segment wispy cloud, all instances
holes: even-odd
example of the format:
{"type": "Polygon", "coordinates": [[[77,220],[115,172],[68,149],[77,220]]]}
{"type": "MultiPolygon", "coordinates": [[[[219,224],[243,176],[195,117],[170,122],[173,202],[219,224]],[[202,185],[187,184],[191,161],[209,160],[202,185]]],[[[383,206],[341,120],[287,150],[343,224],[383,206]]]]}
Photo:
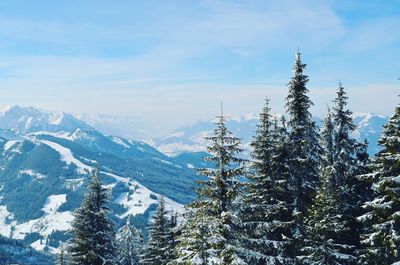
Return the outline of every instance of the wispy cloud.
{"type": "Polygon", "coordinates": [[[293,53],[300,47],[309,66],[307,72],[311,78],[310,89],[315,105],[313,112],[322,112],[334,96],[335,84],[341,79],[348,87],[354,111],[363,111],[366,106],[375,112],[387,113],[391,111],[397,81],[393,77],[400,66],[396,51],[399,51],[399,17],[394,15],[387,17],[375,12],[371,15],[355,19],[351,16],[358,13],[357,5],[352,5],[343,12],[337,8],[337,2],[312,0],[300,1],[277,0],[265,1],[257,0],[241,1],[237,0],[169,1],[128,1],[118,4],[105,1],[94,7],[92,3],[77,2],[59,7],[50,1],[46,7],[33,5],[34,10],[22,16],[17,13],[0,13],[0,103],[35,105],[45,108],[77,112],[91,112],[136,114],[151,119],[165,120],[169,117],[180,118],[170,123],[180,123],[187,120],[213,116],[218,107],[218,102],[223,101],[232,115],[259,110],[265,96],[271,96],[273,107],[277,113],[283,111],[283,100],[287,92],[286,84],[290,77],[290,69],[293,62],[293,53]],[[388,104],[373,104],[372,93],[379,93],[388,104]],[[373,55],[373,63],[367,60],[373,55]]]}

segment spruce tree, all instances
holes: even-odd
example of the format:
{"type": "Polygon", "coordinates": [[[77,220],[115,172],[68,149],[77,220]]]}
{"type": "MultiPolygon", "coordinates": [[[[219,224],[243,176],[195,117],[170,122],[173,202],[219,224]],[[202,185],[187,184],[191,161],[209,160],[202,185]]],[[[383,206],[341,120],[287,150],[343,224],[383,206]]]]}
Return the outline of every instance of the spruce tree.
{"type": "Polygon", "coordinates": [[[71,258],[71,264],[82,265],[113,265],[117,264],[116,257],[116,252],[114,242],[115,235],[114,232],[114,225],[112,221],[109,217],[109,209],[107,206],[109,195],[109,191],[103,187],[98,176],[99,172],[98,170],[93,173],[89,184],[88,191],[80,207],[74,213],[75,218],[72,224],[73,239],[69,251],[71,258]]]}
{"type": "Polygon", "coordinates": [[[356,218],[362,214],[362,205],[364,202],[365,194],[361,193],[365,188],[365,184],[358,179],[357,174],[360,174],[362,165],[358,162],[358,158],[360,144],[351,136],[355,129],[352,118],[352,112],[346,108],[348,99],[343,87],[340,83],[337,92],[337,96],[334,101],[335,104],[333,116],[334,132],[334,153],[333,162],[334,172],[332,180],[334,186],[339,188],[338,193],[338,206],[339,212],[343,217],[348,227],[348,231],[337,234],[341,242],[353,246],[350,252],[360,251],[360,235],[362,228],[356,218]]]}
{"type": "Polygon", "coordinates": [[[400,104],[395,108],[395,113],[384,127],[383,133],[379,143],[382,149],[377,155],[371,166],[373,170],[372,174],[367,175],[373,183],[372,187],[374,194],[374,198],[364,204],[364,208],[368,211],[358,219],[367,227],[366,232],[363,237],[363,242],[368,249],[364,257],[365,264],[376,265],[386,265],[393,264],[400,261],[400,162],[400,104]]]}
{"type": "Polygon", "coordinates": [[[319,170],[321,163],[321,149],[319,145],[319,137],[318,130],[313,120],[309,109],[313,104],[308,95],[309,90],[307,89],[308,77],[304,73],[306,65],[301,62],[301,54],[297,52],[293,72],[293,76],[288,85],[289,89],[289,93],[286,99],[286,106],[289,117],[288,123],[289,127],[288,143],[290,152],[288,161],[290,176],[290,189],[292,193],[292,209],[295,220],[295,227],[292,232],[293,242],[292,248],[296,253],[293,255],[300,255],[300,251],[303,240],[304,230],[304,220],[305,214],[314,202],[316,191],[320,183],[319,174],[319,170]]]}
{"type": "Polygon", "coordinates": [[[127,223],[119,229],[116,236],[117,244],[117,252],[118,260],[120,265],[139,265],[140,258],[144,242],[141,232],[130,224],[130,217],[128,217],[127,223]]]}
{"type": "Polygon", "coordinates": [[[216,256],[216,249],[218,249],[218,239],[209,223],[214,224],[215,222],[211,221],[211,216],[207,215],[207,203],[202,199],[202,195],[199,195],[197,200],[186,206],[186,212],[184,221],[180,228],[181,232],[176,249],[176,258],[169,264],[178,265],[176,264],[191,265],[208,265],[216,256]]]}
{"type": "Polygon", "coordinates": [[[240,147],[240,140],[227,130],[225,123],[225,118],[222,113],[218,118],[217,126],[212,135],[206,138],[211,144],[207,149],[211,156],[206,159],[213,163],[215,167],[199,169],[199,173],[208,178],[200,183],[205,195],[205,199],[207,202],[207,215],[210,217],[208,221],[209,226],[213,229],[213,236],[217,237],[214,245],[216,246],[215,253],[217,259],[219,258],[221,264],[244,264],[238,254],[238,226],[240,221],[237,217],[236,201],[240,192],[241,182],[239,178],[244,176],[244,159],[238,157],[242,151],[240,147]]]}
{"type": "Polygon", "coordinates": [[[152,219],[152,222],[149,229],[149,239],[142,258],[141,263],[145,265],[164,265],[169,262],[168,255],[168,223],[167,212],[165,208],[165,203],[163,198],[160,198],[159,204],[156,212],[152,219]]]}
{"type": "MultiPolygon", "coordinates": [[[[324,120],[323,125],[321,132],[321,147],[323,151],[322,159],[323,161],[323,166],[327,168],[332,168],[334,161],[335,150],[334,145],[334,126],[332,122],[332,116],[329,106],[324,120]]],[[[334,185],[334,183],[331,184],[334,185]]]]}
{"type": "Polygon", "coordinates": [[[171,261],[176,259],[176,250],[178,243],[178,238],[180,231],[178,225],[178,217],[177,213],[172,211],[170,214],[170,217],[167,224],[167,228],[168,244],[167,252],[168,260],[171,261]]]}
{"type": "Polygon", "coordinates": [[[303,250],[306,255],[302,258],[303,264],[318,265],[345,265],[353,263],[356,258],[352,255],[348,254],[349,250],[349,246],[338,242],[336,234],[346,231],[346,224],[336,208],[337,204],[336,189],[332,189],[329,178],[332,177],[331,170],[325,168],[322,172],[322,179],[323,183],[316,197],[316,202],[312,207],[306,223],[306,237],[305,246],[303,250]]]}
{"type": "Polygon", "coordinates": [[[246,188],[247,193],[244,197],[241,209],[242,229],[243,233],[242,238],[242,254],[245,260],[250,264],[289,264],[293,261],[288,257],[287,250],[289,244],[288,239],[290,235],[291,221],[291,214],[290,207],[287,202],[288,194],[288,180],[284,174],[279,174],[279,169],[275,167],[279,164],[283,164],[285,161],[278,161],[282,158],[277,146],[282,140],[277,128],[273,128],[268,98],[261,114],[255,137],[251,145],[254,148],[251,154],[252,160],[251,171],[248,177],[249,179],[246,184],[246,188]]]}

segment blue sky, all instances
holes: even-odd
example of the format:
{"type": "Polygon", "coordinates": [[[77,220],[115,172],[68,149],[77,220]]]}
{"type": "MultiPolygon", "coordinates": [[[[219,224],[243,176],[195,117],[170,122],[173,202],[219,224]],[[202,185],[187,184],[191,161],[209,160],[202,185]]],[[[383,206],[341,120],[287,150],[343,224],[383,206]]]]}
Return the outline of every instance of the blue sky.
{"type": "Polygon", "coordinates": [[[273,112],[282,112],[295,53],[299,47],[308,66],[310,96],[315,104],[312,110],[315,115],[322,115],[335,95],[336,84],[341,80],[349,95],[351,109],[355,112],[371,112],[390,115],[397,104],[400,85],[400,1],[275,1],[237,0],[217,1],[178,1],[172,0],[120,1],[21,1],[0,1],[0,104],[17,104],[61,111],[135,115],[171,128],[202,118],[211,118],[218,112],[219,102],[223,101],[226,113],[231,116],[260,111],[265,97],[271,97],[273,112]]]}

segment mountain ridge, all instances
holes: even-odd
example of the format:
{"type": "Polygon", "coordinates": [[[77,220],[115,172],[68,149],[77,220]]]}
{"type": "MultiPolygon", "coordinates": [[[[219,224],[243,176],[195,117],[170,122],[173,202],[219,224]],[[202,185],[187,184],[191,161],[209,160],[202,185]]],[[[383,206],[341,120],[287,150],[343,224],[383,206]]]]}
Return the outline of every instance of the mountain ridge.
{"type": "Polygon", "coordinates": [[[178,161],[166,156],[147,144],[139,141],[128,140],[120,137],[104,135],[85,123],[66,113],[55,113],[38,110],[31,107],[25,108],[17,106],[3,110],[0,114],[0,126],[2,133],[0,140],[0,228],[1,235],[23,241],[37,250],[45,250],[57,254],[60,242],[69,239],[68,231],[73,217],[72,213],[80,204],[85,192],[89,177],[92,171],[99,167],[101,181],[109,188],[111,197],[110,207],[113,213],[112,217],[118,226],[124,223],[130,214],[135,224],[144,230],[150,215],[161,196],[165,197],[167,208],[182,212],[182,205],[193,199],[192,185],[196,176],[194,171],[178,161]]]}

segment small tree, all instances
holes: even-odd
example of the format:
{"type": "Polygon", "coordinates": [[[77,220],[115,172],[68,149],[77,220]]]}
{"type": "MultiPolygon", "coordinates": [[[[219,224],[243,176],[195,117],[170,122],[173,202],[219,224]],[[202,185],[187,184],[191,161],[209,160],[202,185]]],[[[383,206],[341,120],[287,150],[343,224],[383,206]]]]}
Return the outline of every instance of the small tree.
{"type": "Polygon", "coordinates": [[[163,197],[160,197],[159,204],[156,212],[152,219],[152,222],[149,229],[149,240],[145,249],[144,250],[144,254],[140,262],[145,265],[164,265],[169,262],[168,251],[168,247],[169,242],[168,237],[168,219],[166,215],[165,204],[163,197]]]}
{"type": "Polygon", "coordinates": [[[172,211],[169,218],[167,225],[168,246],[167,253],[168,258],[166,258],[170,261],[175,259],[176,257],[176,248],[178,244],[178,238],[180,230],[179,231],[178,222],[178,217],[177,213],[172,211]]]}
{"type": "Polygon", "coordinates": [[[323,183],[317,195],[315,205],[312,206],[306,225],[306,237],[305,246],[302,251],[307,255],[303,257],[304,264],[317,265],[345,265],[350,264],[355,261],[355,257],[347,253],[352,249],[351,246],[343,244],[337,241],[336,234],[340,232],[341,233],[346,231],[346,226],[342,217],[337,210],[336,191],[330,187],[329,178],[332,176],[328,169],[323,169],[322,176],[323,183]]]}
{"type": "Polygon", "coordinates": [[[210,217],[206,215],[206,203],[199,194],[199,198],[195,201],[187,206],[184,223],[180,226],[181,233],[178,237],[179,241],[176,247],[176,258],[169,264],[185,264],[189,265],[193,264],[200,265],[208,265],[209,263],[210,257],[215,256],[214,248],[217,241],[213,232],[213,228],[208,223],[215,223],[210,221],[210,217]]]}
{"type": "Polygon", "coordinates": [[[75,218],[72,224],[73,239],[69,251],[71,258],[71,264],[82,265],[113,265],[117,264],[116,259],[116,251],[114,243],[115,234],[113,221],[108,217],[109,213],[109,208],[105,205],[108,203],[109,191],[103,187],[98,176],[99,172],[98,170],[93,173],[89,184],[88,191],[80,207],[74,213],[75,218]]]}
{"type": "Polygon", "coordinates": [[[66,265],[67,263],[67,261],[65,255],[65,251],[63,245],[61,244],[60,248],[60,252],[58,256],[56,261],[56,265],[66,265]]]}
{"type": "Polygon", "coordinates": [[[142,249],[144,242],[141,232],[130,224],[130,217],[128,217],[127,223],[119,229],[116,237],[117,241],[117,250],[118,260],[121,265],[139,265],[140,257],[142,253],[142,249]]]}

